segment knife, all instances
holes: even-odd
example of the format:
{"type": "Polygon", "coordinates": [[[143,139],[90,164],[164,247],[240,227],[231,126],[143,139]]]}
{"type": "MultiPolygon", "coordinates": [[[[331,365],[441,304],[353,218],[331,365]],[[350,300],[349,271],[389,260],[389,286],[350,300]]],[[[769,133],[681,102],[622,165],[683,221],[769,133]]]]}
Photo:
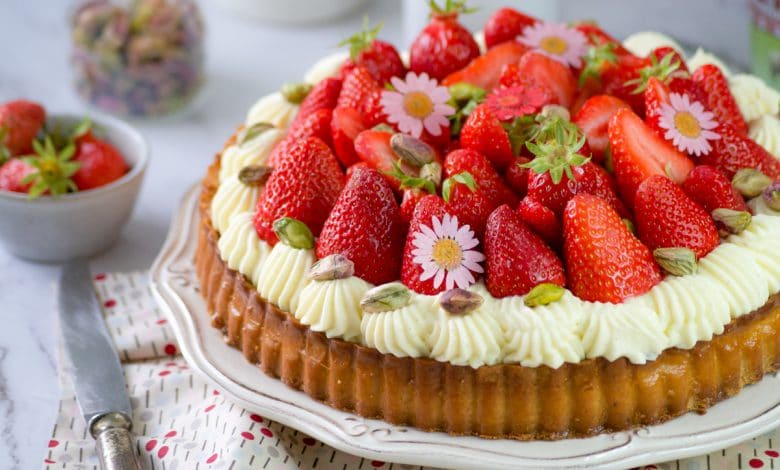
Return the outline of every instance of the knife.
{"type": "Polygon", "coordinates": [[[61,274],[59,293],[59,310],[65,351],[71,366],[69,371],[81,411],[86,421],[90,433],[96,441],[96,449],[102,470],[142,470],[134,449],[134,440],[130,432],[132,425],[130,403],[121,366],[108,333],[96,298],[88,265],[85,260],[76,260],[65,265],[61,274]]]}

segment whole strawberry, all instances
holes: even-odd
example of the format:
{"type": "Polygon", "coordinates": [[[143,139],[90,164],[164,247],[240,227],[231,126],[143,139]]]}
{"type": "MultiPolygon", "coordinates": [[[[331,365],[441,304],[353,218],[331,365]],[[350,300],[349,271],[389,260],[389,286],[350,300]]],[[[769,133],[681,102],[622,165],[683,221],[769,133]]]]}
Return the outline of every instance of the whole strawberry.
{"type": "Polygon", "coordinates": [[[392,77],[405,76],[406,69],[396,49],[392,44],[376,39],[377,35],[381,29],[382,23],[370,29],[366,17],[363,30],[338,44],[342,46],[349,45],[350,56],[342,67],[342,74],[346,74],[356,66],[364,67],[379,84],[383,85],[389,82],[392,77]]]}
{"type": "Polygon", "coordinates": [[[479,47],[470,32],[458,22],[458,13],[468,13],[464,0],[446,0],[444,7],[440,7],[435,0],[430,0],[431,20],[413,42],[410,48],[410,69],[417,74],[426,73],[431,77],[441,81],[448,75],[463,68],[480,55],[479,47]]]}
{"type": "Polygon", "coordinates": [[[533,232],[525,225],[518,214],[505,204],[493,211],[488,220],[484,239],[486,262],[486,283],[488,291],[495,297],[499,298],[511,295],[524,295],[538,284],[549,283],[565,286],[566,279],[562,263],[555,253],[533,232]]]}
{"type": "Polygon", "coordinates": [[[560,247],[562,242],[562,228],[560,220],[552,210],[532,197],[525,196],[518,206],[517,211],[523,221],[548,244],[556,249],[560,247]]]}
{"type": "Polygon", "coordinates": [[[130,169],[120,152],[112,145],[106,141],[95,137],[93,133],[89,132],[76,139],[76,150],[72,161],[79,164],[79,169],[72,175],[72,180],[81,191],[100,187],[119,179],[130,169]]]}
{"type": "Polygon", "coordinates": [[[778,160],[764,148],[753,140],[735,128],[727,124],[722,124],[714,131],[721,137],[711,142],[713,147],[711,151],[699,159],[699,163],[713,166],[724,172],[731,179],[739,169],[748,168],[756,169],[773,179],[780,179],[780,160],[778,160]]]}
{"type": "Polygon", "coordinates": [[[326,144],[317,138],[303,138],[286,146],[283,154],[279,155],[277,163],[258,202],[254,222],[259,237],[274,245],[278,239],[272,228],[274,221],[282,217],[292,217],[306,224],[315,236],[319,234],[323,224],[340,193],[344,185],[344,175],[338,162],[326,144]]]}
{"type": "Polygon", "coordinates": [[[707,100],[705,104],[710,111],[714,113],[718,122],[722,124],[730,125],[737,132],[743,134],[747,134],[747,125],[733,96],[729,87],[728,80],[723,74],[718,66],[711,64],[705,64],[700,67],[693,73],[692,77],[693,81],[699,83],[706,94],[707,100]]]}
{"type": "Polygon", "coordinates": [[[742,197],[725,174],[712,166],[704,165],[699,165],[691,171],[682,186],[683,190],[691,199],[699,204],[709,213],[719,208],[724,208],[736,211],[749,211],[748,207],[742,197]]]}
{"type": "Polygon", "coordinates": [[[25,100],[15,100],[0,105],[0,163],[6,158],[32,153],[33,148],[32,143],[45,121],[46,115],[44,108],[39,104],[25,100]]]}
{"type": "Polygon", "coordinates": [[[314,86],[301,103],[295,119],[291,125],[293,129],[298,122],[306,118],[311,114],[322,109],[331,109],[335,108],[339,97],[343,81],[339,78],[328,77],[322,80],[314,86]]]}
{"type": "Polygon", "coordinates": [[[355,275],[373,284],[382,284],[399,279],[403,247],[405,242],[406,228],[392,189],[386,179],[377,170],[358,168],[352,174],[324,224],[316,245],[316,256],[321,259],[332,254],[342,254],[354,263],[355,275]]]}
{"type": "Polygon", "coordinates": [[[410,224],[403,255],[401,279],[405,285],[416,292],[428,295],[432,295],[457,287],[465,289],[475,282],[478,275],[484,271],[481,265],[485,256],[477,249],[479,242],[475,236],[473,230],[448,211],[444,201],[439,196],[429,195],[422,198],[417,204],[410,224]]]}
{"type": "Polygon", "coordinates": [[[480,240],[482,239],[488,218],[491,213],[500,203],[490,198],[468,171],[448,177],[442,184],[442,196],[447,204],[447,211],[458,218],[460,222],[469,226],[480,240]]]}
{"type": "Polygon", "coordinates": [[[305,117],[297,118],[290,127],[288,131],[287,139],[296,140],[305,137],[315,137],[319,138],[328,145],[332,147],[331,125],[333,113],[333,109],[321,108],[310,113],[305,117]]]}
{"type": "Polygon", "coordinates": [[[524,29],[537,23],[537,19],[526,15],[512,8],[505,7],[499,9],[488,19],[483,28],[486,45],[489,49],[494,46],[505,42],[514,41],[517,37],[522,35],[524,29]]]}
{"type": "Polygon", "coordinates": [[[8,191],[13,192],[26,193],[30,190],[32,183],[23,181],[30,175],[38,171],[32,166],[21,159],[11,159],[0,167],[0,191],[8,191]]]}
{"type": "Polygon", "coordinates": [[[638,240],[628,229],[619,216],[606,201],[596,196],[585,194],[578,194],[568,202],[564,214],[564,257],[567,270],[568,286],[576,296],[586,301],[599,302],[622,303],[627,298],[643,294],[661,281],[661,273],[649,249],[638,240]]]}
{"type": "Polygon", "coordinates": [[[480,191],[491,201],[497,206],[501,204],[508,204],[514,207],[519,201],[512,191],[506,186],[501,178],[485,156],[475,151],[467,149],[461,149],[449,153],[446,157],[444,163],[444,173],[446,177],[451,177],[457,174],[467,172],[471,174],[480,191]]]}
{"type": "Polygon", "coordinates": [[[474,109],[468,117],[461,130],[460,137],[460,144],[462,148],[475,151],[485,156],[497,168],[504,168],[515,161],[513,149],[508,135],[501,123],[485,104],[481,104],[474,109]]]}
{"type": "Polygon", "coordinates": [[[684,191],[667,177],[655,174],[643,182],[637,190],[635,202],[635,223],[640,239],[649,247],[654,250],[658,248],[689,248],[700,258],[705,256],[720,243],[717,229],[711,215],[686,195],[684,191]]]}

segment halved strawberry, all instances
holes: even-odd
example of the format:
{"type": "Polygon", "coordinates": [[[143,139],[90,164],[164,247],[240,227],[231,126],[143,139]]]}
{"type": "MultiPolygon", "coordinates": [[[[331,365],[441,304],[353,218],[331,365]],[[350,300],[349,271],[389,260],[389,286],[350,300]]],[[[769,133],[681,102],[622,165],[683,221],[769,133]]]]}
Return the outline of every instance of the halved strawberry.
{"type": "Polygon", "coordinates": [[[567,108],[571,106],[577,89],[577,83],[576,79],[568,67],[556,60],[537,52],[530,51],[524,54],[520,60],[518,65],[518,69],[521,74],[537,83],[542,84],[548,88],[554,97],[554,103],[559,104],[567,108]]]}
{"type": "Polygon", "coordinates": [[[464,68],[447,76],[443,81],[441,85],[448,86],[463,82],[471,84],[489,91],[496,87],[499,83],[502,71],[508,65],[518,63],[523,55],[528,51],[528,47],[516,41],[511,41],[499,45],[491,49],[481,56],[477,57],[464,68]]]}
{"type": "Polygon", "coordinates": [[[658,79],[654,77],[650,77],[648,81],[647,86],[644,92],[645,108],[645,123],[661,137],[664,137],[666,130],[660,126],[660,120],[663,110],[663,106],[669,104],[669,97],[670,91],[668,87],[658,79]]]}
{"type": "Polygon", "coordinates": [[[358,161],[354,146],[354,140],[365,128],[361,114],[358,110],[348,107],[338,107],[333,110],[330,126],[333,148],[338,159],[344,167],[348,167],[358,161]]]}
{"type": "Polygon", "coordinates": [[[564,256],[567,269],[568,286],[577,297],[586,301],[620,303],[630,297],[644,294],[661,281],[661,273],[649,249],[638,240],[628,229],[619,216],[602,198],[588,194],[578,194],[567,204],[564,215],[564,256]]]}
{"type": "Polygon", "coordinates": [[[503,168],[514,162],[514,155],[508,135],[501,123],[486,106],[483,104],[476,107],[471,113],[462,127],[460,135],[460,144],[462,148],[474,150],[488,158],[495,167],[503,168]]]}
{"type": "Polygon", "coordinates": [[[505,204],[492,211],[488,219],[485,235],[486,270],[485,274],[487,290],[495,297],[499,298],[511,295],[525,295],[538,284],[549,283],[564,286],[566,279],[562,262],[554,252],[532,231],[525,225],[518,214],[505,204]]]}
{"type": "Polygon", "coordinates": [[[747,134],[747,125],[733,96],[729,87],[728,80],[723,74],[718,66],[711,64],[705,64],[700,67],[693,73],[692,77],[693,81],[699,83],[707,94],[707,102],[704,103],[709,110],[714,113],[718,122],[732,126],[736,131],[743,134],[747,134]]]}
{"type": "Polygon", "coordinates": [[[393,134],[391,132],[368,129],[359,133],[355,139],[354,144],[355,151],[359,159],[380,172],[386,177],[396,191],[400,190],[400,183],[397,179],[387,176],[394,170],[394,165],[399,159],[391,147],[390,140],[393,134]]]}
{"type": "Polygon", "coordinates": [[[686,195],[682,188],[663,175],[653,175],[644,181],[637,190],[635,201],[635,222],[639,237],[650,249],[679,247],[691,249],[700,258],[705,256],[719,245],[720,241],[717,229],[711,215],[686,195]]]}
{"type": "Polygon", "coordinates": [[[658,135],[651,129],[634,113],[628,109],[621,109],[610,119],[608,127],[612,164],[619,189],[624,201],[628,207],[633,208],[636,190],[643,181],[653,175],[666,175],[678,184],[682,183],[694,166],[691,160],[658,135]]]}
{"type": "Polygon", "coordinates": [[[630,108],[628,104],[621,100],[615,97],[607,95],[597,95],[590,98],[584,103],[582,107],[572,118],[572,122],[582,129],[586,136],[594,160],[598,162],[602,162],[606,151],[609,146],[608,125],[610,118],[620,109],[630,108]]]}
{"type": "Polygon", "coordinates": [[[486,44],[488,48],[492,48],[497,45],[503,43],[513,41],[519,36],[523,34],[523,30],[527,27],[535,24],[540,20],[524,14],[512,8],[504,7],[496,11],[486,22],[483,29],[486,44]]]}

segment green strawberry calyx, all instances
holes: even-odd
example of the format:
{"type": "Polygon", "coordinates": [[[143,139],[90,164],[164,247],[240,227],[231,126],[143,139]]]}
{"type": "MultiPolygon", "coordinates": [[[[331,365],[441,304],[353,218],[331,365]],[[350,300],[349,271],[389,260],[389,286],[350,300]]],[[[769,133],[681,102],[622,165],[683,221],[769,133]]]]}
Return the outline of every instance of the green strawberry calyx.
{"type": "Polygon", "coordinates": [[[639,70],[639,77],[625,82],[624,86],[629,87],[634,86],[635,88],[630,93],[637,94],[643,93],[647,86],[650,77],[655,77],[664,83],[668,83],[672,78],[687,78],[689,75],[685,70],[681,69],[682,64],[674,56],[674,54],[666,54],[660,61],[653,55],[650,56],[651,64],[639,70]]]}
{"type": "Polygon", "coordinates": [[[441,179],[441,165],[435,162],[428,163],[422,166],[417,176],[406,173],[401,167],[398,160],[392,163],[393,170],[385,174],[399,181],[401,189],[422,189],[431,194],[435,195],[441,179]]]}
{"type": "MultiPolygon", "coordinates": [[[[589,79],[593,79],[600,80],[602,71],[608,63],[613,65],[617,63],[617,57],[615,52],[617,45],[608,41],[601,41],[599,44],[589,47],[586,54],[583,57],[584,66],[580,74],[578,85],[581,89],[589,79]]],[[[594,34],[592,41],[597,42],[594,34]]]]}
{"type": "Polygon", "coordinates": [[[468,172],[461,172],[446,179],[442,184],[442,197],[445,202],[449,202],[452,194],[453,186],[458,183],[465,185],[471,192],[476,192],[477,188],[477,184],[472,174],[468,172]]]}
{"type": "Polygon", "coordinates": [[[6,163],[12,156],[10,151],[4,144],[8,129],[5,125],[0,128],[0,166],[6,163]]]}
{"type": "Polygon", "coordinates": [[[431,12],[431,16],[435,18],[446,18],[451,17],[455,18],[459,14],[468,14],[477,11],[477,9],[468,7],[465,0],[446,0],[444,6],[440,6],[438,1],[434,0],[429,0],[429,7],[431,12]]]}
{"type": "Polygon", "coordinates": [[[524,145],[536,157],[521,167],[530,169],[538,174],[549,173],[553,183],[558,184],[562,180],[564,173],[570,179],[574,179],[572,167],[582,166],[591,159],[579,153],[586,141],[586,137],[575,125],[556,116],[550,116],[540,123],[539,127],[534,130],[534,136],[524,145]]]}
{"type": "Polygon", "coordinates": [[[450,99],[447,103],[457,111],[449,116],[451,134],[455,138],[459,135],[466,118],[470,115],[477,106],[485,100],[487,93],[485,89],[476,86],[465,82],[460,82],[450,86],[448,90],[450,94],[450,99]]]}
{"type": "Polygon", "coordinates": [[[357,60],[358,55],[365,50],[369,48],[376,38],[383,25],[382,21],[372,28],[369,23],[369,19],[366,15],[363,20],[363,26],[362,30],[347,38],[338,43],[338,47],[349,46],[350,59],[357,60]]]}
{"type": "Polygon", "coordinates": [[[47,192],[55,198],[69,192],[77,192],[78,188],[71,178],[77,172],[81,165],[80,163],[71,161],[75,154],[75,145],[72,141],[59,150],[55,146],[51,138],[47,136],[42,143],[37,140],[33,142],[34,155],[22,157],[23,161],[36,169],[21,180],[24,185],[31,184],[28,194],[29,199],[34,199],[47,192]]]}

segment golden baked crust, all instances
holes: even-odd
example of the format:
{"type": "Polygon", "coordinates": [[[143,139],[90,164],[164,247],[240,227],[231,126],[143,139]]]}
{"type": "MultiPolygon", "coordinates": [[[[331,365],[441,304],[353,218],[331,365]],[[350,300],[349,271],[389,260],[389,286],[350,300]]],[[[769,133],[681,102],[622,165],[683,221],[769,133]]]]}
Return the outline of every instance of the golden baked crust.
{"type": "Polygon", "coordinates": [[[218,234],[210,222],[210,203],[218,184],[218,157],[204,180],[199,204],[201,218],[195,263],[202,293],[212,314],[212,325],[223,332],[228,344],[241,350],[248,361],[259,364],[260,370],[332,407],[397,424],[460,435],[527,440],[581,437],[659,423],[692,411],[702,412],[715,403],[738,393],[743,387],[780,368],[780,295],[772,296],[763,308],[737,319],[711,341],[700,341],[692,350],[668,349],[655,360],[643,365],[632,364],[623,358],[611,363],[601,357],[559,367],[526,367],[516,364],[502,364],[475,369],[427,359],[401,358],[359,345],[328,337],[301,324],[290,314],[265,301],[243,275],[229,268],[219,255],[218,234]]]}

